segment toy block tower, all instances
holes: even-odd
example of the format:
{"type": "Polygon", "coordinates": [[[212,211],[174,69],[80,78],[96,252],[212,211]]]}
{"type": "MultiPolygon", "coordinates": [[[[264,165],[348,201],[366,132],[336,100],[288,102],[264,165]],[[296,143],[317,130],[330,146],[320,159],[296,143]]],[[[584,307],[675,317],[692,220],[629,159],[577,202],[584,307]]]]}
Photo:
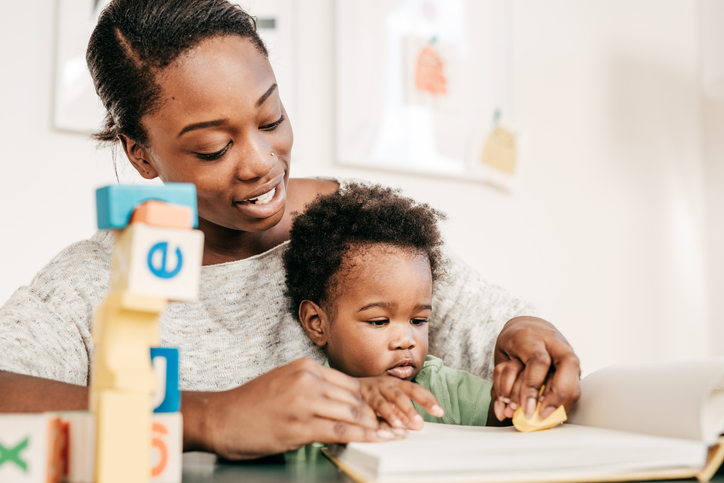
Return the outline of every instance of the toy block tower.
{"type": "MultiPolygon", "coordinates": [[[[150,350],[160,342],[159,318],[168,301],[188,301],[197,298],[203,247],[203,233],[193,229],[197,224],[196,193],[194,185],[169,183],[164,186],[111,186],[99,189],[96,194],[99,229],[119,230],[112,255],[111,291],[97,309],[93,329],[95,352],[91,376],[90,407],[96,421],[96,450],[95,479],[97,483],[146,482],[151,479],[150,455],[152,442],[152,411],[156,405],[152,400],[152,394],[157,387],[157,381],[151,361],[150,350]]],[[[168,424],[180,431],[180,414],[178,410],[178,352],[175,356],[166,354],[165,359],[176,360],[176,402],[169,405],[178,416],[168,424]]],[[[164,390],[163,400],[168,398],[168,391],[164,390]]]]}

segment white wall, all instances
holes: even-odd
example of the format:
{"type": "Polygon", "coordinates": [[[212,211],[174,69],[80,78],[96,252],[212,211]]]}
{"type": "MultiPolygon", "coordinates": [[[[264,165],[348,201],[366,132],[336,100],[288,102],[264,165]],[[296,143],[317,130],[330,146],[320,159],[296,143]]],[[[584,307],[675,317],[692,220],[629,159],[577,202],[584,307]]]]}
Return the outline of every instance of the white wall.
{"type": "MultiPolygon", "coordinates": [[[[718,251],[718,269],[708,270],[707,244],[720,243],[709,230],[713,207],[722,206],[723,174],[715,185],[704,176],[720,168],[724,149],[714,150],[709,143],[724,126],[724,118],[702,108],[698,83],[699,36],[698,3],[681,0],[632,1],[520,0],[512,1],[513,85],[517,121],[525,136],[525,171],[521,189],[512,196],[486,185],[345,168],[334,164],[334,1],[328,0],[297,1],[297,89],[295,93],[295,176],[336,176],[365,178],[401,187],[412,196],[435,205],[450,214],[444,231],[451,246],[489,279],[533,301],[566,334],[582,358],[584,372],[622,360],[645,360],[706,355],[724,338],[724,330],[710,324],[710,311],[721,320],[722,306],[713,309],[711,289],[723,286],[722,252],[718,251]]],[[[5,66],[13,65],[12,75],[0,76],[0,143],[5,148],[0,175],[0,214],[4,228],[0,243],[0,299],[6,299],[17,285],[28,282],[36,270],[62,247],[93,232],[93,188],[114,179],[108,155],[82,136],[57,132],[50,127],[55,1],[28,0],[9,4],[0,20],[0,42],[5,66]]]]}

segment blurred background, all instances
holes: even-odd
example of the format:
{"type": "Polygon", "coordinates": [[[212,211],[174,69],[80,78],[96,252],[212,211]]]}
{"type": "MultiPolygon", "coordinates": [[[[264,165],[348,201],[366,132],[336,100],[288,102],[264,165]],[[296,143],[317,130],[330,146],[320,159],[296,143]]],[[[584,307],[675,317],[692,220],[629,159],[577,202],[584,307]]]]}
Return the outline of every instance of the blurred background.
{"type": "MultiPolygon", "coordinates": [[[[558,325],[580,355],[584,374],[616,362],[640,361],[724,355],[724,9],[718,0],[513,0],[501,3],[498,59],[481,61],[504,69],[504,90],[497,93],[505,107],[501,121],[515,137],[518,159],[512,181],[470,171],[469,163],[447,175],[391,166],[388,158],[365,168],[364,155],[347,155],[341,132],[357,114],[342,106],[348,89],[340,84],[357,62],[365,70],[370,59],[355,62],[340,26],[347,9],[376,8],[363,0],[259,0],[240,3],[260,18],[295,133],[292,173],[295,177],[324,176],[365,179],[401,188],[406,194],[443,210],[449,217],[443,228],[449,247],[488,279],[535,303],[543,317],[558,325]]],[[[3,3],[0,28],[3,74],[0,78],[0,137],[0,304],[69,243],[91,236],[95,230],[94,188],[116,182],[112,151],[98,148],[73,117],[81,111],[65,101],[59,87],[64,78],[63,64],[74,55],[69,29],[82,38],[84,24],[91,23],[95,0],[26,0],[3,3]],[[75,29],[67,17],[76,9],[88,12],[75,29]]],[[[117,157],[118,178],[123,182],[141,182],[120,153],[117,157]]],[[[471,46],[475,49],[476,18],[467,18],[471,46]]],[[[478,68],[474,58],[462,59],[456,69],[478,68]]],[[[464,98],[473,104],[478,101],[468,85],[464,98]]],[[[489,130],[492,117],[488,111],[480,114],[489,130]]],[[[468,148],[463,161],[478,155],[468,148]]]]}

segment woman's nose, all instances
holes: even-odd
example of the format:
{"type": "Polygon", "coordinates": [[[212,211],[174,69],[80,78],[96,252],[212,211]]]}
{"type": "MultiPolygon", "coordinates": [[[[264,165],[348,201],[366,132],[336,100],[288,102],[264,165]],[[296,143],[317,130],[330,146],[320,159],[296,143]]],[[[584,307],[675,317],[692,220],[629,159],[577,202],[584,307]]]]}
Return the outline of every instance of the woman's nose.
{"type": "Polygon", "coordinates": [[[271,171],[278,161],[275,154],[269,143],[264,140],[262,136],[257,135],[251,137],[246,140],[243,147],[239,151],[239,158],[237,161],[237,177],[245,181],[265,177],[271,171]]]}

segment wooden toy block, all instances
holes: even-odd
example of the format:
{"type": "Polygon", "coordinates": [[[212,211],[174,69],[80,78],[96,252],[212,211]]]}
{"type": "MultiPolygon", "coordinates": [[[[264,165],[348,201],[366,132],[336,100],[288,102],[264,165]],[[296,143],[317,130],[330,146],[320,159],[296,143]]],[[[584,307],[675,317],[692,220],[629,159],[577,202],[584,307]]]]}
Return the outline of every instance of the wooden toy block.
{"type": "Polygon", "coordinates": [[[105,390],[97,394],[96,411],[94,411],[96,419],[96,448],[95,483],[120,483],[135,482],[141,483],[150,481],[151,415],[149,408],[149,400],[148,395],[110,390],[105,390]]]}
{"type": "Polygon", "coordinates": [[[66,443],[61,421],[58,417],[48,413],[41,414],[0,414],[0,481],[18,483],[60,483],[65,465],[64,455],[66,450],[66,443]]]}
{"type": "Polygon", "coordinates": [[[192,227],[196,227],[198,223],[196,190],[194,185],[190,183],[168,183],[162,186],[132,185],[115,185],[99,188],[96,192],[97,218],[99,229],[124,229],[128,224],[133,212],[139,204],[151,200],[155,200],[189,207],[192,211],[192,227]]]}
{"type": "Polygon", "coordinates": [[[179,373],[179,353],[177,348],[151,348],[151,355],[152,365],[157,378],[158,384],[155,392],[152,397],[152,406],[154,413],[169,413],[178,412],[180,408],[179,373]]]}
{"type": "Polygon", "coordinates": [[[188,206],[176,205],[160,201],[152,200],[143,203],[136,208],[133,212],[130,219],[130,224],[137,223],[142,223],[153,226],[182,229],[193,229],[193,212],[188,206]]]}
{"type": "Polygon", "coordinates": [[[87,411],[78,411],[76,412],[62,412],[58,414],[67,432],[67,453],[66,464],[63,481],[67,483],[94,483],[95,456],[95,421],[92,413],[87,411]]]}
{"type": "Polygon", "coordinates": [[[152,418],[151,467],[152,483],[180,483],[182,478],[183,427],[181,412],[173,413],[155,413],[152,418]]]}
{"type": "MultiPolygon", "coordinates": [[[[181,413],[158,413],[151,416],[152,423],[149,459],[150,463],[150,475],[152,483],[180,483],[182,472],[183,426],[181,413]]],[[[66,483],[94,483],[95,473],[95,421],[92,413],[79,411],[57,413],[61,420],[68,428],[68,455],[66,469],[63,480],[66,483]]]]}
{"type": "Polygon", "coordinates": [[[97,392],[106,389],[119,389],[143,393],[150,401],[150,396],[157,386],[157,381],[151,365],[149,354],[150,348],[160,342],[159,316],[166,304],[164,299],[120,292],[111,292],[103,303],[98,306],[92,331],[93,338],[96,348],[93,359],[93,366],[91,376],[91,408],[95,407],[94,399],[97,392]]]}
{"type": "Polygon", "coordinates": [[[128,291],[134,293],[156,296],[172,300],[188,301],[197,299],[203,252],[203,232],[196,230],[185,230],[150,226],[134,222],[118,236],[114,248],[112,264],[111,291],[128,291]]]}

